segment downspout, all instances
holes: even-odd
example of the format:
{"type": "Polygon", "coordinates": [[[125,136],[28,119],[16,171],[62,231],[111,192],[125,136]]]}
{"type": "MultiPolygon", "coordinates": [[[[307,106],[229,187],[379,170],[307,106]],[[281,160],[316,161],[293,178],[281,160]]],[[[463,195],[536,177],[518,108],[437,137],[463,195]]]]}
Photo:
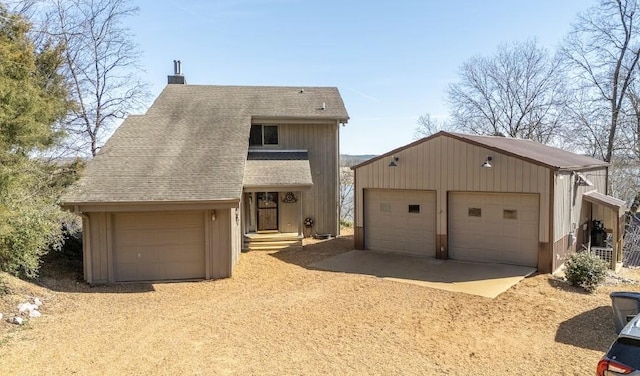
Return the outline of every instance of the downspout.
{"type": "Polygon", "coordinates": [[[335,208],[336,216],[335,220],[337,224],[336,234],[334,235],[339,236],[341,231],[341,227],[340,222],[341,218],[340,195],[341,188],[340,185],[341,168],[340,153],[340,120],[336,120],[336,161],[337,183],[335,189],[336,200],[335,201],[335,208]]]}
{"type": "Polygon", "coordinates": [[[92,269],[91,262],[92,258],[91,251],[91,231],[90,220],[89,216],[79,210],[78,205],[74,205],[74,214],[81,216],[83,220],[83,237],[82,241],[83,245],[83,264],[85,271],[86,282],[90,284],[93,282],[92,277],[92,269]],[[85,222],[87,226],[84,226],[85,222]]]}
{"type": "Polygon", "coordinates": [[[570,181],[569,194],[570,198],[569,211],[569,220],[570,224],[569,241],[569,245],[572,246],[575,240],[575,236],[573,222],[573,207],[575,203],[574,200],[574,192],[575,178],[576,172],[572,170],[570,177],[570,181]]]}

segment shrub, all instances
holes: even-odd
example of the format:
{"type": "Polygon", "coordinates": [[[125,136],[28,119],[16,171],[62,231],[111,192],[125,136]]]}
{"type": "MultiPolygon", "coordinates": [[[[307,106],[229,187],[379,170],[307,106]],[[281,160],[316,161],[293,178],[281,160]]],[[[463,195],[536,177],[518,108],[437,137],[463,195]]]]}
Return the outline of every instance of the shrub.
{"type": "Polygon", "coordinates": [[[1,274],[0,276],[0,296],[7,295],[11,293],[11,290],[9,286],[1,274]]]}
{"type": "Polygon", "coordinates": [[[58,186],[52,180],[56,176],[48,173],[41,162],[23,157],[15,157],[8,163],[0,164],[0,269],[13,275],[31,278],[37,277],[42,257],[50,250],[59,251],[64,241],[63,230],[65,223],[70,223],[75,217],[72,213],[62,210],[56,201],[63,186],[58,186]]]}
{"type": "Polygon", "coordinates": [[[608,267],[607,263],[603,261],[599,258],[586,252],[580,252],[572,255],[565,263],[565,278],[573,285],[583,287],[587,292],[592,292],[605,280],[608,267]]]}
{"type": "Polygon", "coordinates": [[[342,227],[349,228],[353,227],[353,222],[343,218],[341,218],[340,221],[340,226],[342,227]]]}

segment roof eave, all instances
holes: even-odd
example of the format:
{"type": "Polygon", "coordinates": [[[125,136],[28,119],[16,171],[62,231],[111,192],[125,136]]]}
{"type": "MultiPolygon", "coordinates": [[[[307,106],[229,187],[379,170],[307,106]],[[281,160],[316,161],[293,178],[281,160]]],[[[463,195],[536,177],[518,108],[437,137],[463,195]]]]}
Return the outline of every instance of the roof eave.
{"type": "Polygon", "coordinates": [[[135,205],[182,205],[201,204],[205,205],[210,204],[235,204],[240,202],[240,198],[222,198],[224,199],[204,200],[164,200],[142,201],[86,201],[88,200],[68,201],[63,202],[59,205],[66,209],[73,209],[79,206],[93,205],[110,206],[135,205]]]}
{"type": "Polygon", "coordinates": [[[292,122],[300,121],[305,122],[326,122],[328,121],[333,122],[348,123],[349,117],[350,116],[291,116],[255,115],[251,116],[252,121],[266,121],[283,122],[281,121],[292,122]]]}
{"type": "Polygon", "coordinates": [[[561,172],[572,172],[580,170],[586,170],[609,167],[609,163],[604,162],[600,164],[585,165],[583,166],[560,166],[554,167],[561,172]]]}

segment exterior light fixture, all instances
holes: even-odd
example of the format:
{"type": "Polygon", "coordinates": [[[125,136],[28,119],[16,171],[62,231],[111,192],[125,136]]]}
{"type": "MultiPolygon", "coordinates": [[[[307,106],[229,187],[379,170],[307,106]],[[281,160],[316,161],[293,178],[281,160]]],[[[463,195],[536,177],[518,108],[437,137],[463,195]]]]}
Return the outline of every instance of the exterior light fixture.
{"type": "Polygon", "coordinates": [[[395,156],[392,156],[391,161],[388,166],[391,167],[396,167],[398,166],[397,163],[399,160],[399,158],[395,156]]]}
{"type": "Polygon", "coordinates": [[[216,220],[216,212],[217,211],[213,210],[211,212],[211,220],[214,221],[216,220]]]}
{"type": "Polygon", "coordinates": [[[491,156],[487,156],[486,160],[482,163],[481,167],[487,168],[491,168],[492,166],[490,162],[494,159],[491,156]]]}

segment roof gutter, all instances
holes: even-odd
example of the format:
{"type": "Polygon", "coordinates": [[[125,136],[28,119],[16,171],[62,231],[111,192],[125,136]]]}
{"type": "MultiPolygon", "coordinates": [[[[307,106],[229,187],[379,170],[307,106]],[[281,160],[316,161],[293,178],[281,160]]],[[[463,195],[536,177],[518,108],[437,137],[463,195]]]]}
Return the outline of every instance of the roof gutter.
{"type": "Polygon", "coordinates": [[[108,202],[66,202],[61,205],[66,210],[74,211],[77,206],[79,211],[88,212],[111,212],[134,211],[190,211],[218,209],[237,208],[240,204],[240,198],[236,199],[213,200],[199,201],[152,201],[138,202],[134,201],[108,202]]]}

